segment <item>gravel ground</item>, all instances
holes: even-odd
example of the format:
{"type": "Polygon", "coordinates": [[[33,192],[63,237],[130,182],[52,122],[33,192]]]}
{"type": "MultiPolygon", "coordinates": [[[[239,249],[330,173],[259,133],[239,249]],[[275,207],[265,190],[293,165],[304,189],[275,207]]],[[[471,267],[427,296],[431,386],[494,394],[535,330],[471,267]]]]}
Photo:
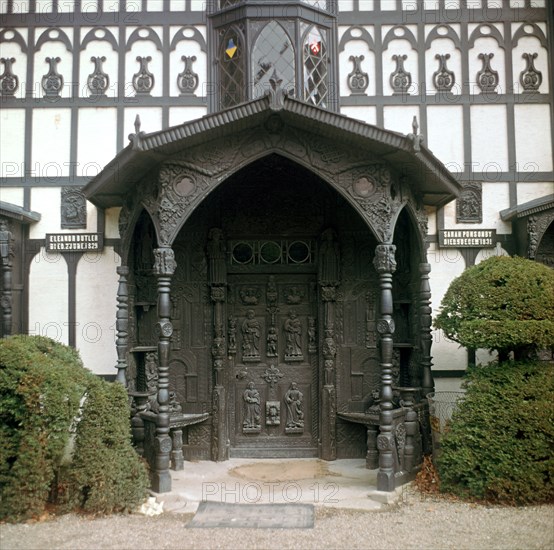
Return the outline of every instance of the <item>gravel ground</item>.
{"type": "Polygon", "coordinates": [[[0,524],[0,550],[40,550],[69,549],[73,550],[120,549],[124,550],[161,549],[298,549],[457,549],[519,549],[554,549],[554,505],[517,508],[476,505],[435,498],[423,497],[409,489],[404,492],[400,503],[380,510],[368,512],[320,507],[316,509],[315,527],[311,529],[277,530],[251,529],[187,529],[186,525],[192,518],[191,514],[166,513],[153,517],[137,515],[120,515],[98,518],[69,515],[38,522],[22,524],[0,524]]]}

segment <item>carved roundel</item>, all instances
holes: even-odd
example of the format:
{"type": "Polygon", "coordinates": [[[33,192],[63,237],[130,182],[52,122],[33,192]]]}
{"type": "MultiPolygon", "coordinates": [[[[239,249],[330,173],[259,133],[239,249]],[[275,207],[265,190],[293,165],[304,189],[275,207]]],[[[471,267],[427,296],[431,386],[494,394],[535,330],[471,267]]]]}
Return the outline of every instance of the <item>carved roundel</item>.
{"type": "Polygon", "coordinates": [[[176,178],[173,184],[173,187],[176,194],[182,197],[188,196],[194,193],[196,189],[196,185],[194,179],[189,175],[185,175],[181,178],[176,178]]]}
{"type": "Polygon", "coordinates": [[[157,328],[159,333],[164,336],[167,337],[171,336],[173,333],[173,327],[171,322],[161,322],[157,324],[157,328]]]}
{"type": "Polygon", "coordinates": [[[364,175],[356,179],[352,185],[352,189],[355,195],[359,197],[366,198],[370,196],[374,193],[377,188],[377,184],[373,179],[369,177],[364,175]]]}
{"type": "Polygon", "coordinates": [[[389,437],[383,435],[379,435],[377,438],[377,448],[382,451],[391,450],[392,448],[391,442],[389,437]]]}
{"type": "Polygon", "coordinates": [[[392,320],[379,320],[377,324],[377,332],[380,334],[390,333],[394,333],[395,329],[395,325],[394,320],[390,319],[392,320]]]}
{"type": "Polygon", "coordinates": [[[159,447],[161,452],[165,453],[169,453],[172,449],[172,443],[170,438],[168,437],[164,437],[160,439],[159,440],[159,447]]]}

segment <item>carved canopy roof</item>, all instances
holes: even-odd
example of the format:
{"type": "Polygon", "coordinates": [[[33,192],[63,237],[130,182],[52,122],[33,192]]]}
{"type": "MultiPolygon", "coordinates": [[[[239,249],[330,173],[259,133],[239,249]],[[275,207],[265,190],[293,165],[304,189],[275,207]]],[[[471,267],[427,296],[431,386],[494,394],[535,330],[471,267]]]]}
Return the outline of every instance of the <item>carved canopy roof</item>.
{"type": "Polygon", "coordinates": [[[121,206],[127,197],[146,174],[165,161],[185,150],[223,138],[231,138],[238,133],[264,125],[270,117],[279,117],[284,129],[291,128],[295,131],[332,140],[336,147],[367,151],[368,157],[379,158],[390,165],[397,174],[406,178],[426,205],[442,206],[459,195],[461,188],[459,183],[446,168],[421,142],[421,136],[411,134],[407,136],[358,121],[345,116],[315,107],[293,98],[281,95],[279,90],[269,95],[214,114],[157,132],[146,134],[136,124],[136,133],[129,136],[130,142],[84,189],[85,198],[100,207],[121,206]]]}

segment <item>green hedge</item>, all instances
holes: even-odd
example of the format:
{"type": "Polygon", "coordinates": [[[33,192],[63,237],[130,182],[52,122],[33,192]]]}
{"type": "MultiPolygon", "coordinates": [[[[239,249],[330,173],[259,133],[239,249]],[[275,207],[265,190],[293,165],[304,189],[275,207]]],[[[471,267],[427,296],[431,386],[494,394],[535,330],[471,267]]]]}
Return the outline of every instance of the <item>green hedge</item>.
{"type": "Polygon", "coordinates": [[[59,491],[66,508],[78,506],[93,512],[109,512],[137,506],[146,493],[147,475],[142,462],[131,447],[129,413],[125,391],[121,386],[104,382],[85,369],[76,351],[47,338],[32,336],[16,336],[0,340],[0,519],[17,520],[35,516],[43,512],[48,501],[58,497],[59,491]],[[73,461],[68,464],[67,458],[70,447],[70,428],[80,414],[81,420],[75,427],[73,461]],[[80,412],[81,401],[84,405],[80,412]]]}
{"type": "Polygon", "coordinates": [[[465,497],[515,504],[548,502],[554,500],[554,366],[547,363],[505,363],[470,368],[465,383],[466,395],[454,413],[450,428],[441,441],[441,454],[437,461],[441,482],[441,490],[465,497]]]}

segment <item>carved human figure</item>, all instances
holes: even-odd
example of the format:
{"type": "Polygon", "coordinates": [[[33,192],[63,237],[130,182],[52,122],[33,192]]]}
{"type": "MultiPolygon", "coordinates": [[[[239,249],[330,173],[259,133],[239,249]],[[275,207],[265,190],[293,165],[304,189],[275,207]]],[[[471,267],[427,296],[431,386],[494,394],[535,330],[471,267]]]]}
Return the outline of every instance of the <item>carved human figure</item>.
{"type": "Polygon", "coordinates": [[[229,349],[232,353],[236,351],[236,319],[231,315],[228,320],[228,341],[229,349]]]}
{"type": "Polygon", "coordinates": [[[291,311],[288,318],[284,323],[284,329],[286,333],[286,357],[302,357],[302,329],[300,320],[295,312],[291,311]]]}
{"type": "Polygon", "coordinates": [[[337,285],[339,282],[339,249],[338,244],[335,239],[335,233],[333,229],[329,228],[322,233],[322,240],[319,254],[320,258],[319,267],[320,272],[319,275],[320,281],[329,285],[337,285]]]}
{"type": "Polygon", "coordinates": [[[255,317],[254,311],[250,308],[247,312],[246,317],[242,325],[243,343],[242,342],[243,357],[259,357],[259,343],[261,331],[259,321],[255,317]]]}
{"type": "Polygon", "coordinates": [[[308,350],[310,353],[314,353],[317,351],[316,334],[316,321],[314,317],[308,317],[308,350]]]}
{"type": "Polygon", "coordinates": [[[270,326],[268,330],[267,339],[267,357],[277,357],[277,332],[275,326],[270,326]]]}
{"type": "Polygon", "coordinates": [[[8,265],[10,260],[11,252],[11,247],[13,239],[13,235],[9,229],[8,223],[6,219],[2,218],[0,221],[0,256],[1,260],[4,265],[8,265]]]}
{"type": "Polygon", "coordinates": [[[244,410],[243,423],[243,428],[252,429],[260,428],[261,411],[260,402],[260,396],[258,391],[254,386],[254,382],[249,382],[243,393],[244,410]]]}
{"type": "Polygon", "coordinates": [[[207,248],[207,251],[209,259],[209,272],[210,282],[217,284],[225,283],[226,277],[226,264],[225,260],[226,248],[223,239],[223,233],[221,229],[217,228],[212,228],[209,232],[207,248]]]}
{"type": "Polygon", "coordinates": [[[304,424],[303,399],[303,395],[298,388],[296,382],[291,382],[289,389],[285,394],[284,399],[287,410],[287,415],[286,428],[302,428],[304,424]]]}

